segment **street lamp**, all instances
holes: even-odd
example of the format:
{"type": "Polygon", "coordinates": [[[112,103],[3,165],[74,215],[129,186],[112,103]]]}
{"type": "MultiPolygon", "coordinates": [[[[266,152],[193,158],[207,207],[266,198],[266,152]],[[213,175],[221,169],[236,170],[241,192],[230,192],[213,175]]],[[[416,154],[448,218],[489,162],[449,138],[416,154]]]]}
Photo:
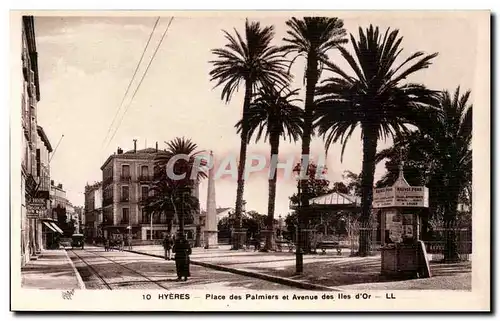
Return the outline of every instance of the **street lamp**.
{"type": "Polygon", "coordinates": [[[297,214],[297,229],[296,261],[296,274],[301,274],[303,271],[303,263],[302,234],[301,228],[302,222],[302,197],[301,184],[300,175],[301,167],[299,166],[294,169],[294,173],[297,173],[298,177],[297,184],[298,195],[297,214]]]}

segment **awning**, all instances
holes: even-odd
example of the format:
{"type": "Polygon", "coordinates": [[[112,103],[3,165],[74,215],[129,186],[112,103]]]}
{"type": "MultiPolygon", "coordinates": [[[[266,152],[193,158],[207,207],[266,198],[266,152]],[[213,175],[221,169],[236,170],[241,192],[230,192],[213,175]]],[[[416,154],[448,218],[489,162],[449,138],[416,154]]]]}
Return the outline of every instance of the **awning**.
{"type": "Polygon", "coordinates": [[[51,231],[56,232],[57,232],[52,226],[49,222],[43,222],[44,225],[48,227],[51,231]]]}
{"type": "Polygon", "coordinates": [[[55,223],[51,222],[50,224],[54,227],[55,230],[61,234],[63,234],[63,232],[55,223]]]}

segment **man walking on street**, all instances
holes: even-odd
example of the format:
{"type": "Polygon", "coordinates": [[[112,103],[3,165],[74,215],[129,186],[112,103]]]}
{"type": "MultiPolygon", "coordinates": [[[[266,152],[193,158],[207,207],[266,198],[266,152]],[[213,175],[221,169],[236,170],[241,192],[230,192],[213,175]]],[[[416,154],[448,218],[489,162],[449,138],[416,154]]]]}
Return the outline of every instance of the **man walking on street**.
{"type": "Polygon", "coordinates": [[[190,245],[185,236],[186,235],[178,234],[174,244],[173,251],[175,254],[176,269],[178,278],[177,280],[180,281],[183,277],[185,282],[187,279],[190,275],[189,256],[192,252],[190,245]]]}
{"type": "Polygon", "coordinates": [[[173,243],[171,236],[168,233],[163,240],[164,254],[165,260],[170,260],[170,254],[173,243]]]}
{"type": "Polygon", "coordinates": [[[132,249],[132,235],[131,237],[130,232],[128,236],[127,235],[128,241],[127,239],[128,243],[128,250],[131,251],[132,249]]]}

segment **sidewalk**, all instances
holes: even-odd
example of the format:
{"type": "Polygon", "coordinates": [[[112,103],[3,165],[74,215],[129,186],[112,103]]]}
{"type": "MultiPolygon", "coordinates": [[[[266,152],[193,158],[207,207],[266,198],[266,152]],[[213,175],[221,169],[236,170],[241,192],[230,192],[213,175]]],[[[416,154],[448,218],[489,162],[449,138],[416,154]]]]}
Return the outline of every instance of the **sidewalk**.
{"type": "MultiPolygon", "coordinates": [[[[368,257],[350,257],[347,252],[339,256],[333,250],[324,255],[318,254],[304,255],[304,275],[295,275],[295,253],[281,252],[262,253],[251,250],[243,251],[231,251],[229,246],[223,245],[216,249],[194,248],[191,257],[191,263],[235,273],[251,276],[298,287],[319,290],[343,290],[369,287],[374,290],[381,289],[416,289],[471,290],[471,262],[452,264],[431,264],[433,278],[400,281],[388,280],[383,278],[380,274],[381,259],[380,255],[368,257]]],[[[163,257],[163,249],[160,245],[138,246],[133,247],[134,252],[163,257]]]]}
{"type": "Polygon", "coordinates": [[[22,288],[41,289],[59,289],[63,290],[80,289],[86,289],[80,275],[65,250],[59,249],[61,250],[44,250],[37,260],[28,262],[25,266],[21,268],[22,280],[22,288]]]}

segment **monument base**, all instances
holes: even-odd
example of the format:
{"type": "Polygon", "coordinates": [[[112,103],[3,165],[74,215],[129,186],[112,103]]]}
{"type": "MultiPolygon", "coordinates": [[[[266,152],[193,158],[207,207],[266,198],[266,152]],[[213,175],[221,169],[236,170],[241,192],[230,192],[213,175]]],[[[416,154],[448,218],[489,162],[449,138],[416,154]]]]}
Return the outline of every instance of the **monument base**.
{"type": "Polygon", "coordinates": [[[207,249],[211,249],[218,248],[218,231],[204,231],[204,237],[205,241],[204,248],[207,249]]]}

